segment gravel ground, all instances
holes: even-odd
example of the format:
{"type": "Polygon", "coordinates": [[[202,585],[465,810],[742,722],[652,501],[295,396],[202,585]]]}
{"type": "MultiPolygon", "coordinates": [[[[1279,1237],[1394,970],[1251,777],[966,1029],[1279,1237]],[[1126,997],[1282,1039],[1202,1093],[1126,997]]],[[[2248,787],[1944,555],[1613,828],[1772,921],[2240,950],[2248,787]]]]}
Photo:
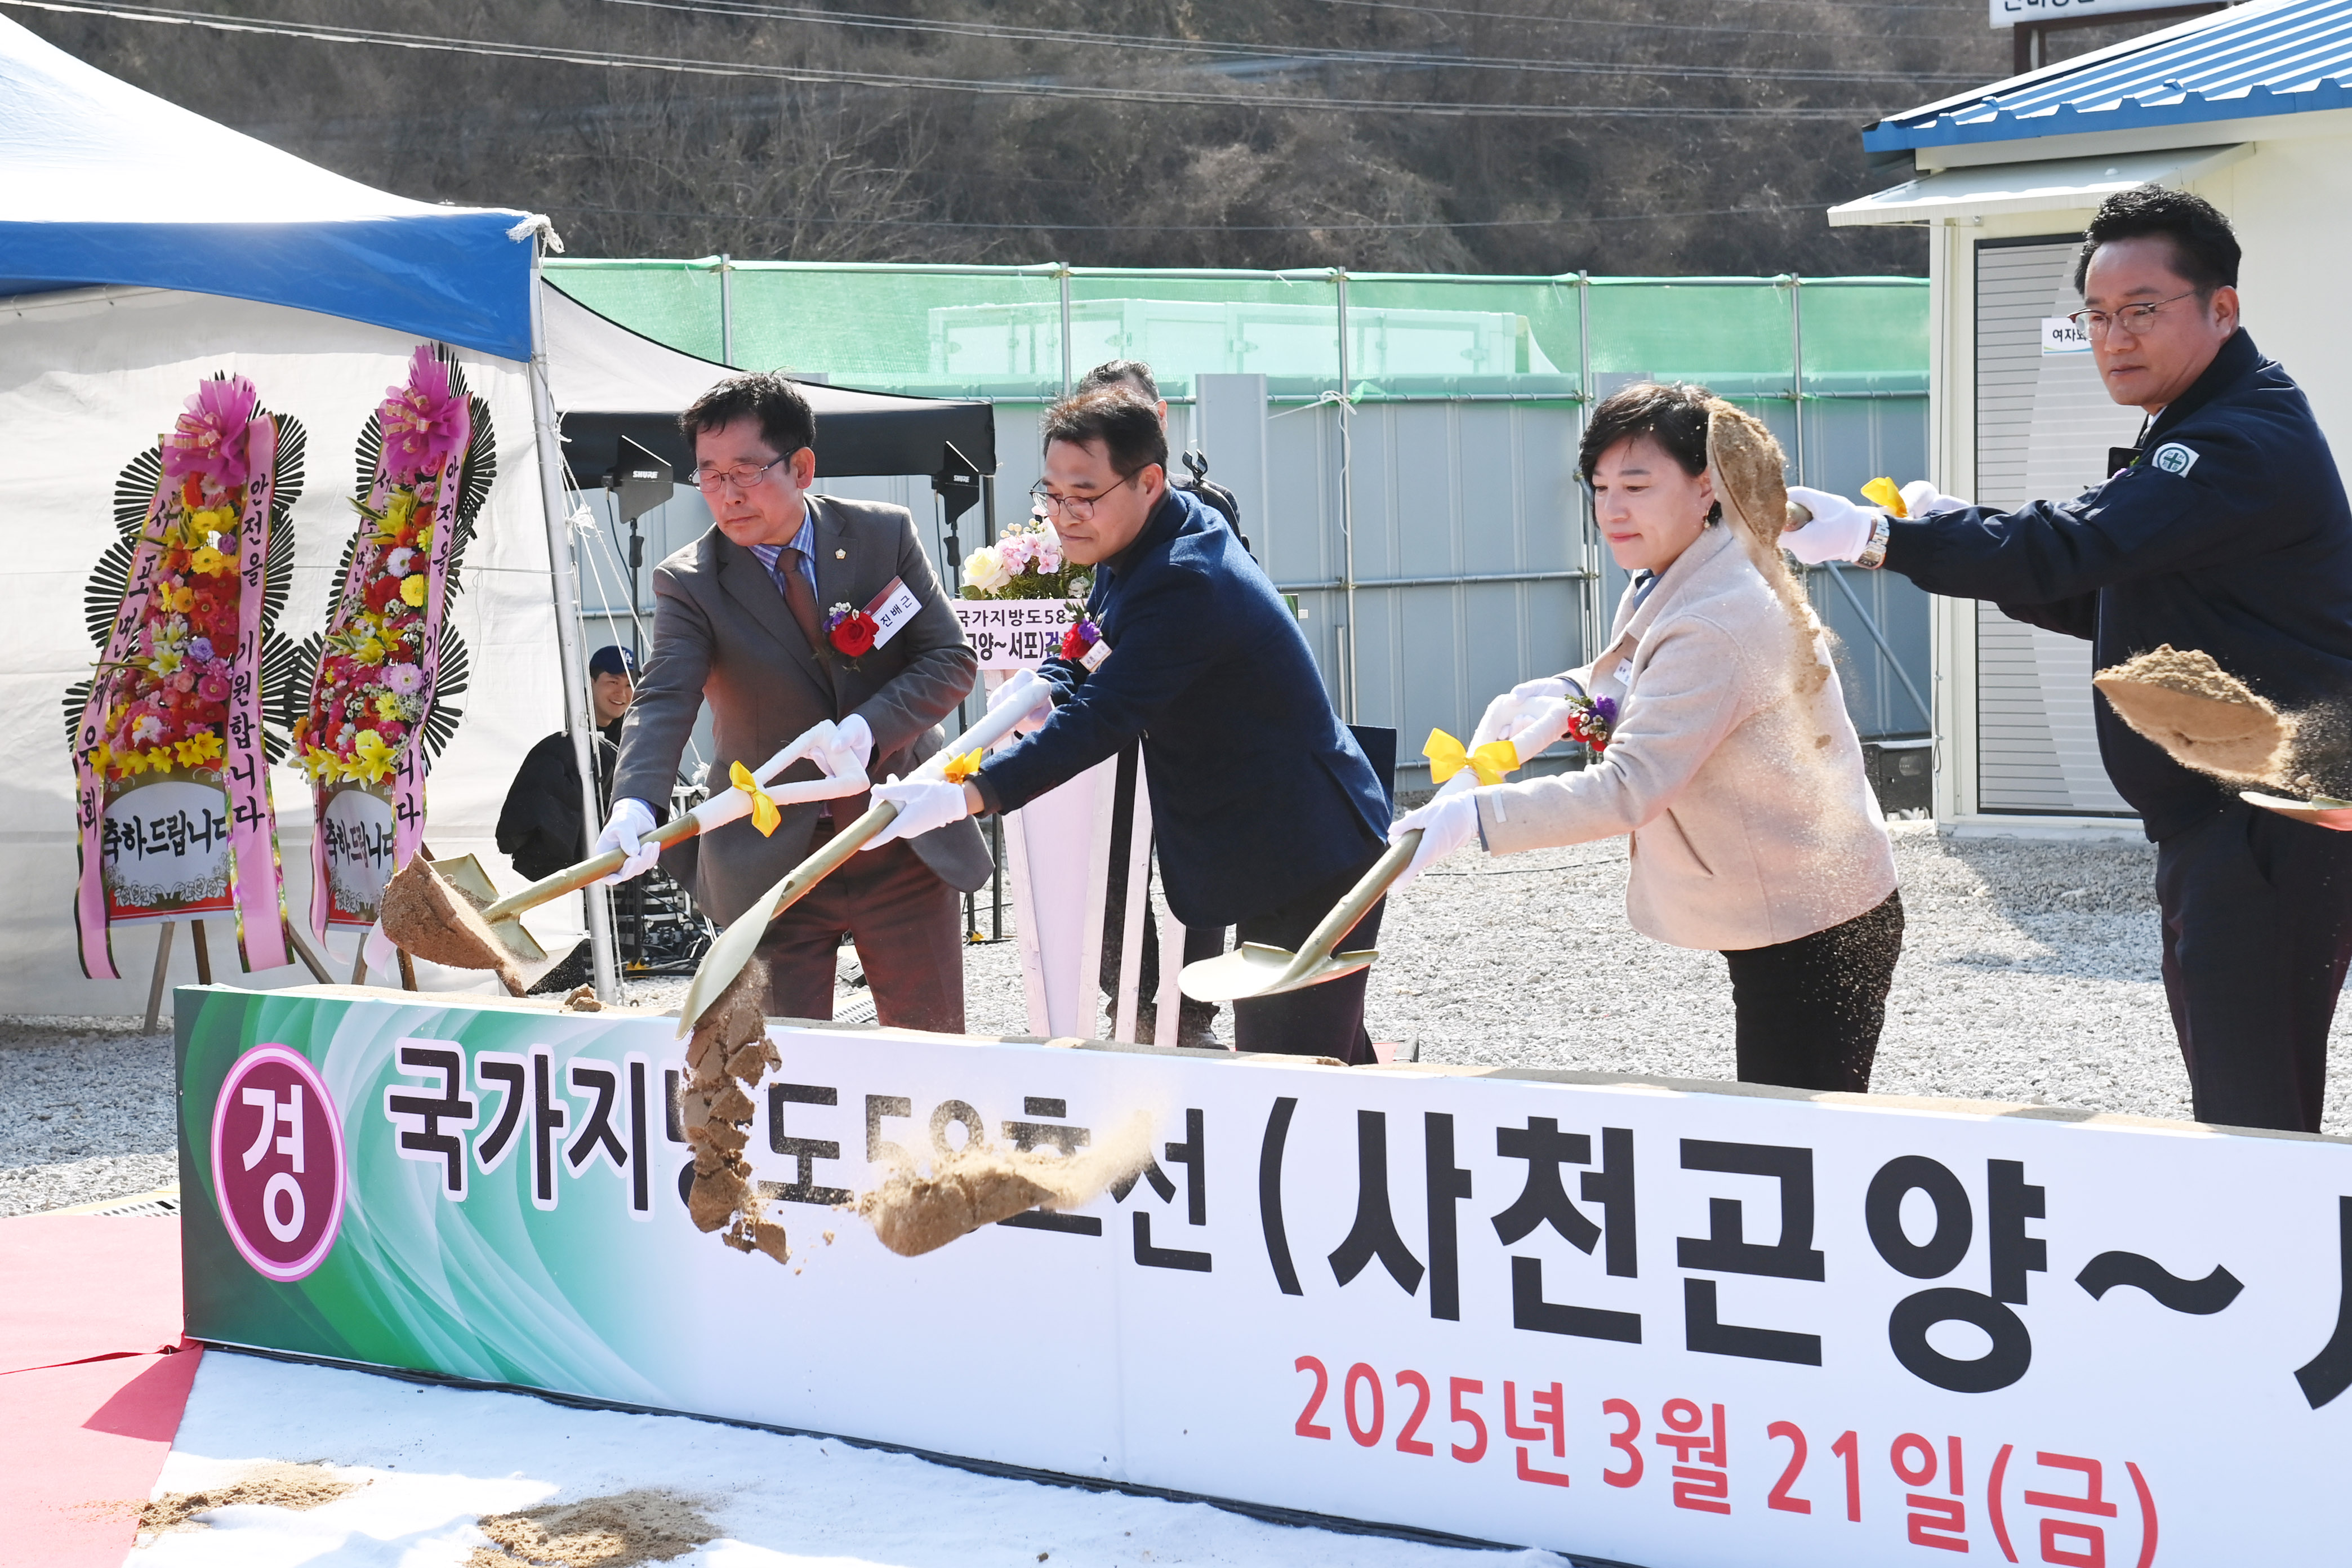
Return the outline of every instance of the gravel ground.
{"type": "MultiPolygon", "coordinates": [[[[1880,1092],[2069,1105],[2161,1117],[2189,1117],[2189,1099],[2160,986],[2152,848],[2140,843],[1945,838],[1906,823],[1895,835],[1908,923],[1872,1087],[1880,1092]]],[[[1624,848],[1620,841],[1496,859],[1465,852],[1433,872],[1389,910],[1367,1007],[1373,1034],[1427,1061],[1578,1068],[1672,1077],[1734,1076],[1731,999],[1721,957],[1658,944],[1632,931],[1623,916],[1624,848]]],[[[149,1190],[173,1181],[171,1036],[141,1036],[136,1019],[0,1019],[0,1217],[149,1190]]],[[[1027,1030],[1014,942],[967,949],[968,1028],[982,1035],[1027,1030]]],[[[2341,1010],[2333,1034],[2326,1131],[2352,1134],[2352,1009],[2341,1010]]],[[[684,980],[631,983],[632,1002],[674,1006],[684,980]]],[[[839,998],[838,1017],[871,1020],[870,1002],[854,986],[839,998]]]]}

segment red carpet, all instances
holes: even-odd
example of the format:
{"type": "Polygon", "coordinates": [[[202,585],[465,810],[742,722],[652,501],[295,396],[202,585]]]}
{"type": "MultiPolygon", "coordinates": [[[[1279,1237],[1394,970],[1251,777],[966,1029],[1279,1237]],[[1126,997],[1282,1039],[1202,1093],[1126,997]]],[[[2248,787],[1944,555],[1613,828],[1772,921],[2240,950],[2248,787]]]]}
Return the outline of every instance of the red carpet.
{"type": "Polygon", "coordinates": [[[176,1432],[201,1352],[158,1352],[182,1344],[178,1221],[158,1218],[35,1216],[0,1221],[0,1568],[118,1568],[134,1540],[136,1521],[176,1432]]]}

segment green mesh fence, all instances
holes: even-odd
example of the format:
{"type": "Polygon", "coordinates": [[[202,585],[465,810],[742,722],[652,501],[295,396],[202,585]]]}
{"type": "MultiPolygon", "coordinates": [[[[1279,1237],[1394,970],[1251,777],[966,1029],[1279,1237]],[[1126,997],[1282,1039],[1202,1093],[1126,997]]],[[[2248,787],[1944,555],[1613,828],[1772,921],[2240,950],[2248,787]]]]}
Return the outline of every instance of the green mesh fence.
{"type": "Polygon", "coordinates": [[[1496,398],[1578,401],[1645,376],[1701,382],[1729,396],[1758,399],[1926,396],[1927,370],[1927,284],[1917,279],[1624,279],[1102,269],[720,262],[720,258],[548,262],[551,280],[584,303],[642,333],[691,353],[748,368],[782,369],[874,390],[1025,401],[1057,396],[1069,375],[1113,357],[1150,362],[1171,397],[1190,397],[1196,374],[1264,374],[1276,401],[1313,401],[1346,383],[1357,399],[1496,398]]]}

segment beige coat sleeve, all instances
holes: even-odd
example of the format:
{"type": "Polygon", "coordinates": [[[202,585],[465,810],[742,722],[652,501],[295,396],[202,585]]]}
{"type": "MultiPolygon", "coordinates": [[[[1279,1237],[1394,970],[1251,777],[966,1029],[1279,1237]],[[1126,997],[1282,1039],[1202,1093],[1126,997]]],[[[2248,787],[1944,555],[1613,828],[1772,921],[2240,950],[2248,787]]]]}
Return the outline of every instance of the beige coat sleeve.
{"type": "Polygon", "coordinates": [[[1584,770],[1476,790],[1482,832],[1489,852],[1502,854],[1586,842],[1632,833],[1669,808],[1725,738],[1755,710],[1758,684],[1740,640],[1705,618],[1686,615],[1654,633],[1634,681],[1636,688],[1601,758],[1584,770]]]}

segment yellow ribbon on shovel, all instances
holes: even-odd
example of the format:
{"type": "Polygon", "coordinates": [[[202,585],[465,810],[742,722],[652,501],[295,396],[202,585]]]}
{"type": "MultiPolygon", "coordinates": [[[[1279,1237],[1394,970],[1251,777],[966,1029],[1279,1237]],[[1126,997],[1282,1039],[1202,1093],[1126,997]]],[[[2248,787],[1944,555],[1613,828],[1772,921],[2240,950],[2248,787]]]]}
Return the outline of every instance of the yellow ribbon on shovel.
{"type": "Polygon", "coordinates": [[[982,749],[975,748],[948,762],[943,771],[943,778],[950,784],[961,784],[982,769],[983,763],[982,749]]]}
{"type": "Polygon", "coordinates": [[[1467,767],[1472,770],[1480,784],[1496,785],[1520,764],[1515,745],[1508,740],[1491,741],[1472,751],[1443,729],[1433,729],[1422,752],[1431,763],[1433,782],[1442,784],[1467,767]]]}
{"type": "Polygon", "coordinates": [[[1898,488],[1889,478],[1880,477],[1873,479],[1862,488],[1861,493],[1864,498],[1886,511],[1893,517],[1900,519],[1908,518],[1907,509],[1898,488]]]}
{"type": "Polygon", "coordinates": [[[744,793],[751,800],[753,825],[763,837],[772,836],[781,821],[781,811],[745,765],[739,761],[730,764],[730,780],[734,786],[744,793]]]}

